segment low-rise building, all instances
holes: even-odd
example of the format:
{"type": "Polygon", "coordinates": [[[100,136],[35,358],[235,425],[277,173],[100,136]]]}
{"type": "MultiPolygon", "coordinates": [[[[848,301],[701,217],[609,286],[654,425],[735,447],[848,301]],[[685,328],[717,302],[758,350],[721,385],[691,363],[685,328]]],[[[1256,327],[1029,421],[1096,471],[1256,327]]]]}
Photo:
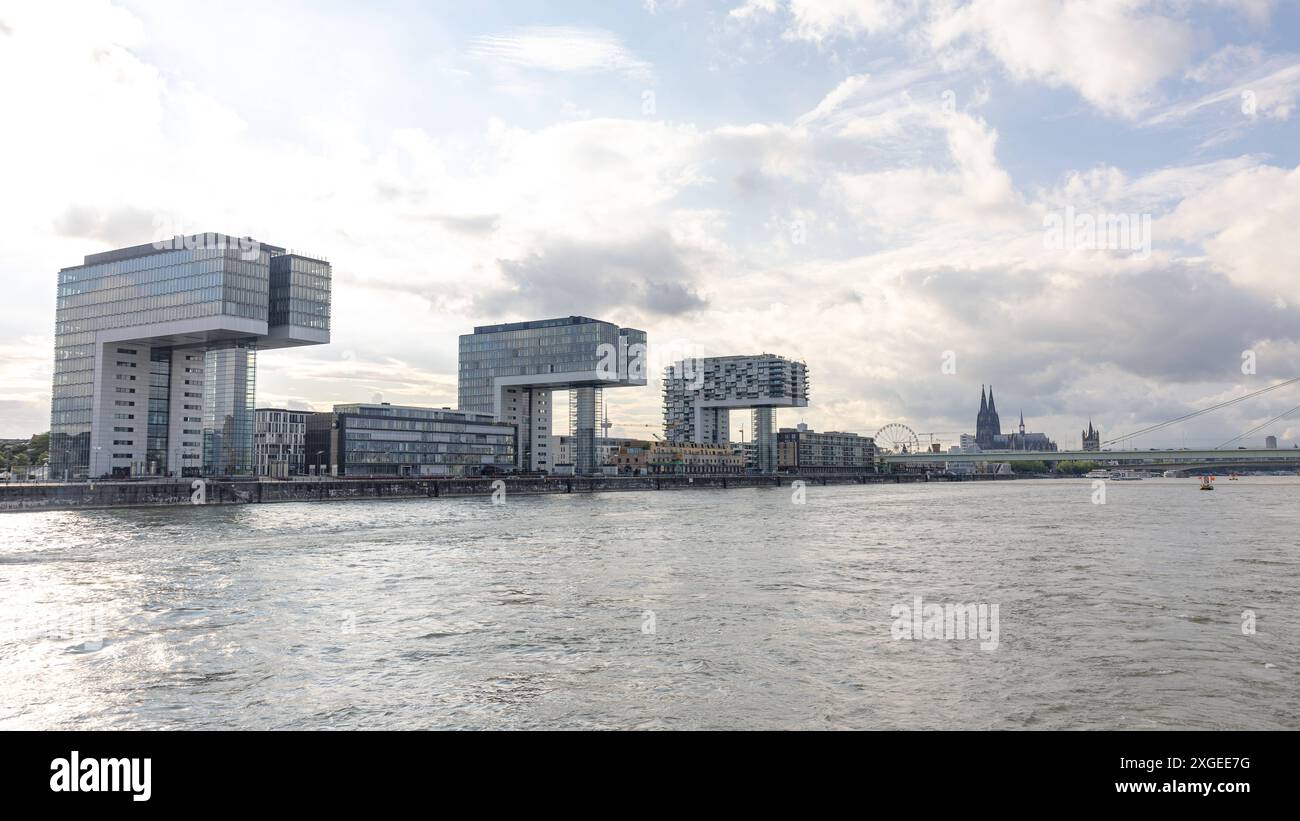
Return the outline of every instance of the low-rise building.
{"type": "MultiPolygon", "coordinates": [[[[595,439],[596,459],[595,463],[597,468],[610,465],[612,457],[624,446],[649,445],[645,441],[636,439],[612,437],[599,437],[595,439]]],[[[577,461],[577,438],[571,435],[551,436],[554,448],[553,455],[555,465],[575,465],[577,461]]]]}
{"type": "Polygon", "coordinates": [[[710,444],[655,442],[649,448],[647,456],[647,468],[650,473],[661,474],[724,474],[743,473],[745,469],[744,455],[733,450],[728,444],[710,444]]]}
{"type": "Polygon", "coordinates": [[[336,405],[332,412],[310,414],[307,422],[306,457],[309,472],[352,477],[383,476],[411,477],[472,476],[514,470],[517,429],[514,423],[496,421],[493,414],[382,403],[336,405]]]}
{"type": "Polygon", "coordinates": [[[614,468],[619,475],[642,475],[648,473],[650,469],[649,462],[652,443],[647,441],[635,440],[627,440],[610,455],[606,464],[614,468]]]}
{"type": "Polygon", "coordinates": [[[877,450],[873,438],[849,432],[832,431],[819,433],[811,430],[801,422],[796,428],[783,428],[778,431],[778,467],[782,470],[796,472],[857,472],[872,471],[876,470],[877,450]]]}
{"type": "Polygon", "coordinates": [[[274,408],[259,408],[255,410],[254,431],[254,454],[257,477],[284,478],[306,474],[306,430],[309,411],[297,411],[274,408]]]}

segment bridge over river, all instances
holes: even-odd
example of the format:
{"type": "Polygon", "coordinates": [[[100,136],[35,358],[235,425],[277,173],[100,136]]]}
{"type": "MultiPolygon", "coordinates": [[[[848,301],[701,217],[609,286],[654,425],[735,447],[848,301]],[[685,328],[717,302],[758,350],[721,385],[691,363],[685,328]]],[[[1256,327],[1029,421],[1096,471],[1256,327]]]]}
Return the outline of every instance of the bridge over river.
{"type": "Polygon", "coordinates": [[[1300,467],[1300,449],[1207,449],[1143,449],[1139,450],[1065,451],[990,451],[975,453],[944,453],[924,452],[883,455],[882,461],[888,464],[919,464],[966,463],[1091,461],[1100,463],[1117,462],[1125,467],[1187,470],[1237,468],[1266,469],[1291,469],[1300,467]]]}

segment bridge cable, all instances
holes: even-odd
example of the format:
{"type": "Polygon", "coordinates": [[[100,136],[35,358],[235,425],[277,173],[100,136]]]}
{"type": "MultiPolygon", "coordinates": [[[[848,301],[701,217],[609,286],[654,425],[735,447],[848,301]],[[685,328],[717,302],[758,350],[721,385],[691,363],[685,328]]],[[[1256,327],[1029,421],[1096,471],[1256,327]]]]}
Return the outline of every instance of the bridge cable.
{"type": "Polygon", "coordinates": [[[1153,433],[1180,422],[1186,421],[1201,415],[1233,405],[1300,381],[1300,377],[1295,377],[1255,391],[1184,415],[1137,431],[1107,440],[1101,443],[1102,446],[1114,444],[1149,433],[1153,433]]]}
{"type": "Polygon", "coordinates": [[[1247,437],[1270,425],[1271,425],[1300,410],[1300,404],[1275,417],[1217,446],[1215,450],[1221,449],[1228,445],[1247,437]]]}

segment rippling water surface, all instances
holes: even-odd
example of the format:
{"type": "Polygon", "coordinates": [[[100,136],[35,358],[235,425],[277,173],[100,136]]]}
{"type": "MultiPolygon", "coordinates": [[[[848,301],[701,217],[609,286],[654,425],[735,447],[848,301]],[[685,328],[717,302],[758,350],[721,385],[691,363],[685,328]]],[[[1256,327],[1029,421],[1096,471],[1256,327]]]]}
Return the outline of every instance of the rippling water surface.
{"type": "Polygon", "coordinates": [[[496,507],[487,498],[0,514],[0,728],[1300,728],[1300,527],[1300,479],[1251,478],[1202,494],[1191,479],[1109,483],[1105,505],[1095,505],[1086,480],[807,488],[806,504],[793,504],[790,488],[515,497],[496,507]],[[999,644],[988,653],[975,641],[893,640],[891,607],[927,602],[998,604],[999,644]],[[1242,634],[1246,610],[1256,614],[1255,634],[1242,634]]]}

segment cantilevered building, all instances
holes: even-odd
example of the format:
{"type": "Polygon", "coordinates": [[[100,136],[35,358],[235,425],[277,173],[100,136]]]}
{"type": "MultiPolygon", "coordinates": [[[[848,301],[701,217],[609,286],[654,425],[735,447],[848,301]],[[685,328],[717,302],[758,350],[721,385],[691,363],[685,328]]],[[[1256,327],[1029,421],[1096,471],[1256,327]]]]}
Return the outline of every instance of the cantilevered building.
{"type": "Polygon", "coordinates": [[[51,478],[64,479],[131,476],[253,475],[254,471],[254,404],[257,350],[328,343],[332,270],[329,263],[248,239],[208,233],[88,255],[82,264],[59,271],[50,444],[51,478]]]}
{"type": "Polygon", "coordinates": [[[756,468],[761,472],[770,473],[777,470],[777,439],[774,427],[774,409],[778,407],[805,407],[808,403],[808,384],[807,369],[804,363],[765,353],[757,356],[731,356],[685,360],[666,368],[663,380],[663,404],[665,436],[668,441],[678,443],[723,444],[729,442],[729,411],[737,409],[752,409],[752,427],[756,468]]]}
{"type": "Polygon", "coordinates": [[[516,424],[518,431],[516,466],[521,470],[553,471],[551,395],[554,390],[570,390],[570,427],[575,473],[587,475],[596,471],[597,414],[603,387],[645,386],[645,332],[582,316],[481,326],[459,338],[458,402],[460,410],[492,414],[497,420],[516,424]]]}

